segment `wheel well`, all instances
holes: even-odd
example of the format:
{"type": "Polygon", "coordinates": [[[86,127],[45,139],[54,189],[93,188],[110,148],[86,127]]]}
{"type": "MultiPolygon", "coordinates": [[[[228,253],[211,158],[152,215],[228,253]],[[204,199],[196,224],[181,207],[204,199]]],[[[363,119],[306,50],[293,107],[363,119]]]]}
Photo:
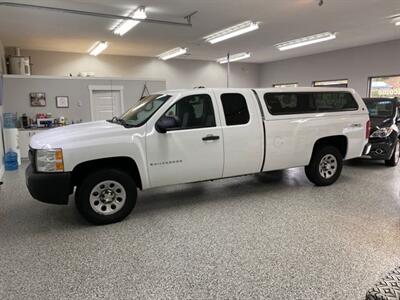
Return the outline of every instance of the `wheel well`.
{"type": "Polygon", "coordinates": [[[313,152],[317,149],[324,146],[332,146],[337,147],[340,152],[343,158],[345,158],[347,151],[348,144],[347,137],[345,136],[339,135],[337,136],[331,136],[322,138],[316,141],[314,145],[313,152]]]}
{"type": "Polygon", "coordinates": [[[136,162],[132,158],[128,157],[113,157],[111,158],[106,158],[93,160],[81,163],[74,168],[72,172],[72,181],[74,186],[79,185],[86,176],[86,175],[95,170],[107,168],[114,168],[122,170],[129,174],[134,179],[136,184],[139,189],[142,189],[142,184],[139,171],[136,162]]]}

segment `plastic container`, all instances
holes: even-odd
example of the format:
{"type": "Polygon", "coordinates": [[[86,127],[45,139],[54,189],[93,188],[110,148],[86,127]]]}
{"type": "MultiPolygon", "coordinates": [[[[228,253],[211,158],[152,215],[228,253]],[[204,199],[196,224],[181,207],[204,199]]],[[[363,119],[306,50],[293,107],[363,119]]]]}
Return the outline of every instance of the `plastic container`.
{"type": "Polygon", "coordinates": [[[4,146],[7,151],[9,151],[17,153],[19,165],[21,160],[20,154],[19,143],[19,132],[17,128],[5,128],[3,132],[4,140],[4,146]]]}
{"type": "Polygon", "coordinates": [[[17,122],[17,115],[14,113],[3,113],[4,124],[4,128],[16,128],[17,122]]]}
{"type": "Polygon", "coordinates": [[[8,151],[5,155],[4,157],[5,165],[5,170],[8,171],[13,171],[18,169],[18,154],[12,151],[8,151]]]}

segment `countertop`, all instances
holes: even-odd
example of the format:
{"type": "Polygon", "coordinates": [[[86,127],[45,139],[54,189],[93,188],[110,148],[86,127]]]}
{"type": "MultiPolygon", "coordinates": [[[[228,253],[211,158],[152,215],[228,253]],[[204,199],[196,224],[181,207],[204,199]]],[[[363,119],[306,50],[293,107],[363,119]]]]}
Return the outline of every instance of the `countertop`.
{"type": "Polygon", "coordinates": [[[19,131],[39,131],[52,129],[57,128],[61,127],[60,126],[58,127],[52,127],[48,128],[50,127],[34,128],[18,128],[19,131]]]}

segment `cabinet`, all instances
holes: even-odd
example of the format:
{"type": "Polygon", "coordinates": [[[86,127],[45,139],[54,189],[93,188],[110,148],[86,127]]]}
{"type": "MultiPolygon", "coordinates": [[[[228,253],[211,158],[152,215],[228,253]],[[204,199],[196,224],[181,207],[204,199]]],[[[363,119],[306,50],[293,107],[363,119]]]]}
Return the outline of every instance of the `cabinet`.
{"type": "Polygon", "coordinates": [[[40,132],[42,130],[20,130],[19,133],[18,142],[21,154],[21,158],[28,158],[29,146],[30,141],[31,137],[40,132]]]}

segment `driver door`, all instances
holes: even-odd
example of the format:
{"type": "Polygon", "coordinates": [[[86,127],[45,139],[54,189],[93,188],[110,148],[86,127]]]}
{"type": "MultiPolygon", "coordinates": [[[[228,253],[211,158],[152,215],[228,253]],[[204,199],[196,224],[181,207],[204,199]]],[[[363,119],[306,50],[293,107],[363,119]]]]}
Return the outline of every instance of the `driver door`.
{"type": "Polygon", "coordinates": [[[162,116],[174,117],[177,121],[176,128],[171,128],[165,133],[158,132],[155,128],[155,122],[148,123],[146,138],[147,160],[151,187],[200,181],[218,178],[222,177],[223,165],[223,140],[222,131],[219,120],[216,107],[211,95],[204,93],[184,97],[177,101],[163,112],[162,116]]]}

